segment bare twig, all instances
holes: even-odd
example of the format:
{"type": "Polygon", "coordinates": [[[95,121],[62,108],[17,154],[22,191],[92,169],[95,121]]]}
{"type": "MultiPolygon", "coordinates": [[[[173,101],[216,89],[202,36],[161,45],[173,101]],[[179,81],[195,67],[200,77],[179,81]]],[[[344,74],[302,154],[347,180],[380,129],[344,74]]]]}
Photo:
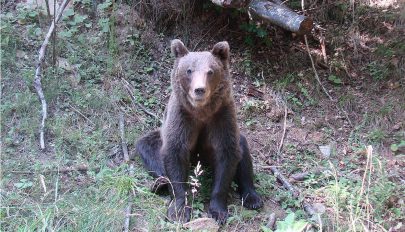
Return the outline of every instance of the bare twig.
{"type": "Polygon", "coordinates": [[[272,230],[274,226],[276,221],[276,217],[275,213],[271,213],[269,217],[268,222],[266,225],[266,227],[272,230]]]}
{"type": "MultiPolygon", "coordinates": [[[[52,173],[55,172],[64,173],[76,171],[88,171],[89,169],[87,165],[85,164],[81,164],[76,166],[70,167],[63,167],[57,170],[46,170],[40,171],[40,173],[44,174],[48,173],[52,173]]],[[[32,174],[36,172],[34,171],[22,171],[12,170],[8,172],[20,174],[32,174]]]]}
{"type": "MultiPolygon", "coordinates": [[[[125,163],[130,163],[130,159],[128,153],[128,149],[126,140],[125,135],[125,122],[124,115],[121,111],[119,117],[119,126],[121,141],[124,158],[125,163]]],[[[124,232],[128,232],[129,230],[131,213],[132,209],[132,197],[129,197],[129,201],[125,211],[124,231],[124,232]]],[[[129,174],[132,178],[134,175],[134,166],[131,162],[129,169],[129,174]]]]}
{"type": "Polygon", "coordinates": [[[125,138],[125,134],[124,125],[125,125],[124,116],[122,112],[120,112],[119,119],[119,123],[121,139],[122,148],[125,162],[129,162],[130,159],[129,159],[127,143],[125,138]]]}
{"type": "Polygon", "coordinates": [[[315,64],[311,55],[308,43],[307,37],[308,36],[304,35],[304,38],[307,51],[310,58],[313,71],[314,71],[315,77],[318,83],[321,87],[323,91],[328,97],[331,101],[334,101],[332,97],[327,91],[321,82],[319,76],[315,67],[315,64]]]}
{"type": "Polygon", "coordinates": [[[265,166],[265,168],[267,168],[271,170],[271,171],[282,184],[286,189],[292,193],[294,197],[298,197],[300,193],[299,192],[288,180],[275,166],[265,166]]]}
{"type": "Polygon", "coordinates": [[[285,111],[284,114],[284,120],[283,131],[281,139],[278,147],[277,154],[279,156],[281,152],[281,148],[282,149],[285,136],[286,132],[287,115],[287,107],[285,104],[284,111],[285,111]]]}
{"type": "Polygon", "coordinates": [[[130,222],[130,218],[132,214],[131,215],[132,207],[132,202],[129,202],[125,211],[125,215],[126,215],[124,223],[124,232],[128,232],[129,230],[130,222]]]}
{"type": "Polygon", "coordinates": [[[95,123],[87,117],[77,109],[73,106],[69,104],[68,104],[73,110],[81,116],[88,121],[94,126],[95,126],[95,123]]]}
{"type": "Polygon", "coordinates": [[[42,119],[39,132],[40,132],[40,145],[41,149],[44,149],[45,147],[44,137],[45,121],[47,117],[47,105],[45,97],[43,91],[41,81],[41,77],[42,65],[44,61],[45,57],[46,50],[51,36],[55,29],[57,23],[61,17],[64,9],[67,5],[70,0],[64,0],[64,1],[59,9],[60,9],[54,21],[51,25],[40,49],[39,52],[38,62],[35,74],[34,85],[42,105],[42,119]]]}
{"type": "Polygon", "coordinates": [[[51,19],[50,7],[49,9],[50,6],[49,5],[49,0],[45,0],[46,7],[48,18],[51,19]]]}
{"type": "Polygon", "coordinates": [[[140,108],[147,114],[153,117],[162,123],[164,122],[155,114],[151,112],[142,105],[136,101],[136,99],[132,93],[133,91],[131,89],[131,84],[126,80],[122,77],[121,76],[121,80],[125,89],[127,90],[134,104],[135,104],[140,108]]]}
{"type": "MultiPolygon", "coordinates": [[[[299,198],[300,194],[300,191],[294,187],[282,173],[274,166],[266,166],[263,168],[267,168],[271,170],[272,172],[276,177],[288,191],[290,191],[295,198],[299,198]]],[[[302,206],[307,213],[311,216],[315,214],[316,212],[310,204],[304,201],[302,202],[302,206]]]]}

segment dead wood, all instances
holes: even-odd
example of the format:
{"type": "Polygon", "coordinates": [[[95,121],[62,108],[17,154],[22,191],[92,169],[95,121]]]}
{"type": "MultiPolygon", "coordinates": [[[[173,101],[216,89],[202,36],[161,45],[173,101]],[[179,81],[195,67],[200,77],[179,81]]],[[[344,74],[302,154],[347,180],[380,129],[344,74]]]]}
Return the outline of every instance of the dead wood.
{"type": "MultiPolygon", "coordinates": [[[[122,112],[120,112],[119,119],[119,126],[121,141],[122,149],[125,163],[130,163],[130,159],[128,153],[128,149],[126,140],[125,135],[125,121],[124,116],[122,112]]],[[[130,224],[130,220],[132,208],[132,198],[130,195],[128,204],[125,210],[125,211],[124,232],[127,232],[131,230],[129,230],[130,224]]],[[[134,165],[131,163],[129,167],[129,173],[130,177],[134,177],[134,165]]]]}
{"type": "Polygon", "coordinates": [[[226,8],[242,8],[247,7],[248,3],[249,5],[250,0],[211,0],[213,3],[219,6],[226,8]]]}
{"type": "Polygon", "coordinates": [[[313,27],[313,20],[309,17],[302,15],[298,14],[286,6],[282,4],[282,1],[276,0],[271,1],[265,0],[255,0],[251,1],[247,0],[210,0],[215,4],[222,7],[227,8],[248,8],[249,14],[254,21],[264,22],[274,24],[283,28],[289,31],[299,34],[306,34],[310,33],[313,27]]]}
{"type": "Polygon", "coordinates": [[[278,158],[281,153],[281,150],[283,146],[285,136],[286,132],[286,130],[287,124],[286,126],[287,120],[287,107],[285,104],[284,111],[284,118],[283,131],[282,136],[278,147],[277,154],[278,158]]]}
{"type": "MultiPolygon", "coordinates": [[[[270,169],[274,176],[275,175],[277,179],[277,180],[281,182],[284,187],[296,198],[298,199],[301,193],[298,189],[295,188],[281,172],[274,166],[267,166],[263,167],[266,168],[270,169]]],[[[311,216],[312,216],[316,213],[312,206],[308,203],[304,201],[303,200],[302,205],[303,209],[311,216]]]]}
{"type": "Polygon", "coordinates": [[[119,119],[119,124],[121,140],[121,144],[124,158],[125,162],[129,162],[130,158],[129,157],[127,143],[125,137],[125,133],[124,126],[125,122],[124,120],[124,116],[122,112],[120,112],[119,119]]]}
{"type": "Polygon", "coordinates": [[[49,43],[49,40],[54,32],[56,25],[56,24],[60,19],[62,15],[63,11],[69,2],[71,0],[64,0],[56,17],[52,23],[50,27],[42,45],[39,51],[38,63],[37,66],[35,74],[34,85],[42,105],[42,118],[39,131],[40,133],[40,148],[43,149],[45,148],[44,134],[45,126],[45,121],[47,117],[47,105],[45,97],[43,91],[42,87],[41,80],[42,65],[45,59],[46,50],[49,43]]]}
{"type": "Polygon", "coordinates": [[[274,24],[281,27],[286,30],[299,34],[306,34],[310,33],[313,27],[313,20],[309,17],[302,15],[298,14],[286,6],[273,2],[265,0],[253,0],[249,5],[249,12],[254,20],[261,20],[268,23],[274,24]]]}
{"type": "Polygon", "coordinates": [[[276,215],[275,213],[271,213],[268,219],[268,224],[267,222],[266,227],[272,230],[275,224],[276,220],[276,215]]]}
{"type": "MultiPolygon", "coordinates": [[[[274,176],[275,175],[277,179],[277,180],[281,182],[284,187],[297,199],[298,199],[301,193],[298,189],[295,188],[281,172],[274,166],[267,166],[263,167],[266,168],[270,169],[274,176]]],[[[308,203],[304,201],[303,200],[302,205],[303,209],[311,216],[312,216],[316,213],[311,204],[308,203]]]]}
{"type": "MultiPolygon", "coordinates": [[[[89,170],[88,165],[86,164],[80,164],[80,165],[69,167],[63,167],[58,169],[52,170],[45,170],[38,173],[44,174],[56,172],[63,173],[73,172],[75,171],[84,172],[89,170]]],[[[37,173],[34,171],[24,171],[12,170],[11,173],[24,174],[30,174],[37,173]]]]}

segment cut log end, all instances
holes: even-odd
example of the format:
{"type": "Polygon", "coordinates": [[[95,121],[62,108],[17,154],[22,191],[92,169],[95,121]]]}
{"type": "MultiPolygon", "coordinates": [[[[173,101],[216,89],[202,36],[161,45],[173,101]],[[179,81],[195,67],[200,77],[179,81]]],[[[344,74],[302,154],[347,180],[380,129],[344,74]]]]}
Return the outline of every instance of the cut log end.
{"type": "Polygon", "coordinates": [[[313,19],[309,17],[306,17],[301,23],[299,29],[298,34],[305,35],[310,33],[313,27],[313,19]]]}

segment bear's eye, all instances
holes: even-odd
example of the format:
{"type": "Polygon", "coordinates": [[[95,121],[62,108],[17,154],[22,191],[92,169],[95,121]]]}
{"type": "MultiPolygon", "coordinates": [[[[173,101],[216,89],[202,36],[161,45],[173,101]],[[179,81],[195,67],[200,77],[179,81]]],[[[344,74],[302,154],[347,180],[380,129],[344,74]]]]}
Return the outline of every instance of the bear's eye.
{"type": "Polygon", "coordinates": [[[206,73],[210,76],[211,76],[215,73],[211,70],[210,70],[206,73]]]}
{"type": "Polygon", "coordinates": [[[192,72],[192,70],[190,69],[189,70],[188,68],[187,73],[189,76],[192,72]]]}

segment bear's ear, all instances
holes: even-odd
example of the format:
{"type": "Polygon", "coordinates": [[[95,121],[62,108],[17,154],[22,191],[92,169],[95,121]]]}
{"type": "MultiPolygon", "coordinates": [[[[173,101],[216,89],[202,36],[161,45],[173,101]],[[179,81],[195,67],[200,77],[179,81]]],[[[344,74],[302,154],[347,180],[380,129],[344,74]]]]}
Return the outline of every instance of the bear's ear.
{"type": "Polygon", "coordinates": [[[188,54],[189,51],[188,50],[183,43],[183,42],[178,39],[175,39],[171,41],[171,49],[172,53],[175,57],[176,58],[180,58],[188,54]]]}
{"type": "Polygon", "coordinates": [[[213,55],[219,58],[220,58],[221,61],[225,62],[229,60],[230,52],[229,52],[230,50],[228,42],[224,41],[223,42],[219,42],[216,44],[214,46],[211,52],[213,55]]]}

